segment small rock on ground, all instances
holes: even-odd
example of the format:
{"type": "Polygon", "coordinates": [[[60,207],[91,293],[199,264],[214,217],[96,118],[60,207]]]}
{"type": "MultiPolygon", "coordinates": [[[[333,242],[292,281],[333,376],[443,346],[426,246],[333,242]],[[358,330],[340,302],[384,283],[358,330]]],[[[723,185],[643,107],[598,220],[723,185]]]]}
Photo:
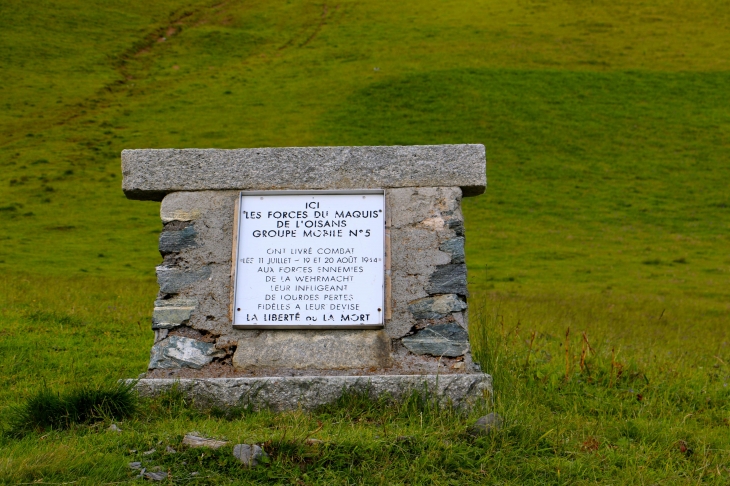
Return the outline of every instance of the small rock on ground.
{"type": "Polygon", "coordinates": [[[167,472],[146,472],[144,475],[145,478],[154,481],[162,481],[167,478],[168,475],[167,472]]]}
{"type": "Polygon", "coordinates": [[[132,469],[141,469],[141,462],[131,462],[127,465],[132,469]]]}
{"type": "Polygon", "coordinates": [[[122,432],[122,431],[117,425],[112,423],[109,427],[108,429],[109,431],[118,432],[122,432]]]}
{"type": "Polygon", "coordinates": [[[255,444],[251,445],[247,444],[238,444],[234,446],[233,454],[245,467],[255,467],[260,463],[258,461],[268,457],[265,451],[259,446],[255,444]]]}
{"type": "Polygon", "coordinates": [[[503,421],[502,417],[495,413],[490,413],[478,419],[469,429],[469,434],[475,436],[483,436],[488,435],[493,431],[500,430],[503,426],[503,421]]]}
{"type": "Polygon", "coordinates": [[[175,454],[177,451],[175,449],[168,445],[167,447],[166,445],[166,453],[171,454],[175,454]]]}
{"type": "Polygon", "coordinates": [[[217,449],[228,444],[228,441],[224,441],[207,438],[201,436],[194,432],[185,435],[182,442],[185,445],[192,448],[207,447],[213,449],[217,449]]]}
{"type": "Polygon", "coordinates": [[[143,453],[143,455],[147,456],[150,455],[154,454],[156,452],[156,448],[155,450],[154,448],[150,450],[143,453]]]}

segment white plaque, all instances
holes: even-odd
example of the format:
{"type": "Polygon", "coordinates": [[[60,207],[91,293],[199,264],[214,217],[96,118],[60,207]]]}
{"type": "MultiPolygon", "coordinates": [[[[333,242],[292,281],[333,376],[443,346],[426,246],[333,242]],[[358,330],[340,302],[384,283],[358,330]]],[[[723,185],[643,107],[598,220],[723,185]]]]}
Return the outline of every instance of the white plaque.
{"type": "Polygon", "coordinates": [[[385,203],[383,190],[361,190],[355,191],[242,191],[238,208],[234,271],[233,327],[238,328],[312,329],[353,328],[367,329],[383,327],[384,322],[384,265],[385,203]]]}

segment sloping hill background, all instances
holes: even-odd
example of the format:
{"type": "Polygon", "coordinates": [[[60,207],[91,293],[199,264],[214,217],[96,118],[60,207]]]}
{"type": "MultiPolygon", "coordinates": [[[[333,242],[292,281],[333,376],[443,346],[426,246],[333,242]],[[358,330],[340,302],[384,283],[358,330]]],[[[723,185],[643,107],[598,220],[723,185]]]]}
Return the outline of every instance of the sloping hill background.
{"type": "Polygon", "coordinates": [[[561,356],[565,329],[584,330],[606,350],[622,348],[637,364],[657,363],[662,372],[703,374],[703,379],[727,382],[730,297],[730,9],[726,0],[505,1],[324,2],[82,0],[25,2],[6,0],[0,4],[0,239],[0,363],[0,404],[10,404],[44,384],[55,386],[135,375],[145,369],[151,337],[148,326],[155,291],[154,267],[158,262],[159,204],[126,200],[121,192],[120,151],[126,148],[481,143],[487,148],[489,188],[484,196],[464,200],[472,303],[483,308],[491,324],[519,338],[519,329],[537,330],[536,345],[525,343],[518,353],[561,356]],[[713,379],[700,370],[718,365],[713,379]]]}

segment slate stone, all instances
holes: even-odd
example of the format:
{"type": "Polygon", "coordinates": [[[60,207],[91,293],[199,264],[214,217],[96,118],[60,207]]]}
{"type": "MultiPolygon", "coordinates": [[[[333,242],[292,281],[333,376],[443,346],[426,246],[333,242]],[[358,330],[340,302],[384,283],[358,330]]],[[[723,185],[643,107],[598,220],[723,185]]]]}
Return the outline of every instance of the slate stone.
{"type": "Polygon", "coordinates": [[[162,299],[156,300],[152,320],[152,329],[171,329],[187,322],[198,303],[197,299],[192,299],[178,297],[170,299],[162,299]]]}
{"type": "Polygon", "coordinates": [[[262,461],[268,458],[268,454],[258,445],[254,444],[252,445],[246,444],[238,444],[234,446],[233,455],[246,467],[250,468],[255,467],[262,461]]]}
{"type": "Polygon", "coordinates": [[[419,299],[410,303],[409,310],[416,319],[437,319],[442,318],[453,312],[459,312],[467,309],[467,304],[463,301],[459,299],[457,295],[453,294],[441,295],[419,299]]]}
{"type": "Polygon", "coordinates": [[[196,270],[185,270],[178,268],[161,265],[157,267],[157,277],[161,292],[168,294],[175,294],[198,281],[209,278],[212,272],[210,266],[205,266],[196,270]]]}
{"type": "Polygon", "coordinates": [[[415,354],[421,355],[425,354],[435,356],[456,357],[464,355],[469,349],[468,332],[456,323],[447,323],[427,327],[419,331],[414,335],[405,337],[401,340],[402,344],[410,351],[415,354]]]}
{"type": "Polygon", "coordinates": [[[458,408],[467,408],[480,402],[492,392],[492,380],[490,375],[481,373],[460,373],[456,374],[369,375],[365,376],[273,376],[251,377],[141,379],[132,383],[140,396],[151,397],[165,393],[174,387],[199,407],[225,407],[245,405],[252,410],[271,410],[277,412],[288,410],[313,410],[323,405],[335,402],[346,392],[364,394],[374,400],[381,396],[396,400],[406,399],[414,392],[426,394],[444,406],[449,404],[458,408]]]}
{"type": "Polygon", "coordinates": [[[451,256],[451,263],[465,263],[465,252],[464,245],[465,241],[464,237],[457,237],[444,241],[439,247],[440,250],[450,254],[451,256]]]}
{"type": "Polygon", "coordinates": [[[226,190],[389,188],[398,187],[427,187],[460,186],[465,196],[482,194],[486,186],[486,160],[484,146],[479,144],[456,145],[263,148],[229,150],[219,149],[153,149],[123,150],[122,155],[123,190],[129,199],[162,200],[165,194],[181,191],[226,190]]]}
{"type": "Polygon", "coordinates": [[[188,248],[193,248],[199,246],[196,240],[197,234],[194,225],[190,225],[180,230],[165,230],[161,232],[159,239],[159,251],[163,256],[170,253],[176,253],[188,248]]]}
{"type": "Polygon", "coordinates": [[[457,219],[453,219],[446,222],[447,227],[455,232],[456,236],[461,236],[461,237],[465,236],[464,229],[463,221],[457,219]]]}
{"type": "Polygon", "coordinates": [[[191,368],[195,369],[199,369],[208,364],[216,357],[225,357],[225,352],[214,347],[214,344],[202,342],[197,340],[179,336],[171,336],[166,339],[155,344],[152,348],[149,369],[191,368]]]}
{"type": "Polygon", "coordinates": [[[467,269],[465,264],[448,264],[438,266],[429,279],[429,283],[425,290],[430,294],[448,294],[450,293],[468,296],[467,283],[467,269]]]}

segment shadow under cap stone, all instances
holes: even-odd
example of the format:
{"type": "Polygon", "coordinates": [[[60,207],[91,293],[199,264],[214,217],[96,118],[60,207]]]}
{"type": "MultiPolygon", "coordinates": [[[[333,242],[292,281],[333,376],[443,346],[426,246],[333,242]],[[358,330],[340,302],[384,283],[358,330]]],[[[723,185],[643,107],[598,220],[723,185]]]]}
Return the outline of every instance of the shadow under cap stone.
{"type": "Polygon", "coordinates": [[[464,237],[457,237],[444,241],[439,247],[439,249],[451,255],[451,263],[465,263],[465,252],[464,245],[465,241],[464,237]]]}
{"type": "Polygon", "coordinates": [[[220,149],[157,149],[123,150],[122,155],[123,190],[129,199],[160,200],[168,193],[182,191],[223,190],[316,189],[350,189],[460,186],[464,196],[482,195],[486,186],[486,160],[484,146],[479,144],[456,145],[264,148],[224,150],[220,149]]]}
{"type": "Polygon", "coordinates": [[[465,264],[449,264],[445,265],[439,265],[429,278],[429,283],[424,290],[430,294],[448,294],[450,293],[468,296],[467,283],[467,269],[465,264]]]}
{"type": "Polygon", "coordinates": [[[197,233],[193,225],[192,224],[180,230],[165,230],[161,232],[159,239],[159,250],[161,254],[176,253],[188,248],[193,248],[198,246],[196,239],[197,233]]]}
{"type": "Polygon", "coordinates": [[[467,304],[458,298],[457,294],[441,295],[419,299],[410,303],[409,310],[416,319],[438,319],[444,317],[453,312],[459,312],[467,308],[467,304]]]}
{"type": "Polygon", "coordinates": [[[192,299],[177,297],[172,299],[162,300],[156,300],[152,320],[152,329],[171,329],[185,323],[190,319],[191,315],[198,303],[197,299],[192,299]]]}
{"type": "Polygon", "coordinates": [[[193,368],[194,369],[199,369],[208,364],[215,358],[225,356],[225,352],[220,350],[215,349],[214,343],[206,343],[193,339],[180,336],[170,336],[170,337],[155,344],[152,348],[149,369],[193,368]]]}
{"type": "Polygon", "coordinates": [[[164,266],[162,265],[157,267],[157,279],[161,292],[168,294],[175,294],[196,282],[210,277],[212,272],[210,266],[205,266],[197,270],[184,270],[179,268],[164,266]]]}
{"type": "Polygon", "coordinates": [[[459,325],[454,323],[447,323],[427,327],[417,332],[415,335],[404,337],[401,342],[408,350],[415,354],[421,355],[426,354],[434,356],[455,357],[462,356],[469,350],[468,332],[459,325]]]}

